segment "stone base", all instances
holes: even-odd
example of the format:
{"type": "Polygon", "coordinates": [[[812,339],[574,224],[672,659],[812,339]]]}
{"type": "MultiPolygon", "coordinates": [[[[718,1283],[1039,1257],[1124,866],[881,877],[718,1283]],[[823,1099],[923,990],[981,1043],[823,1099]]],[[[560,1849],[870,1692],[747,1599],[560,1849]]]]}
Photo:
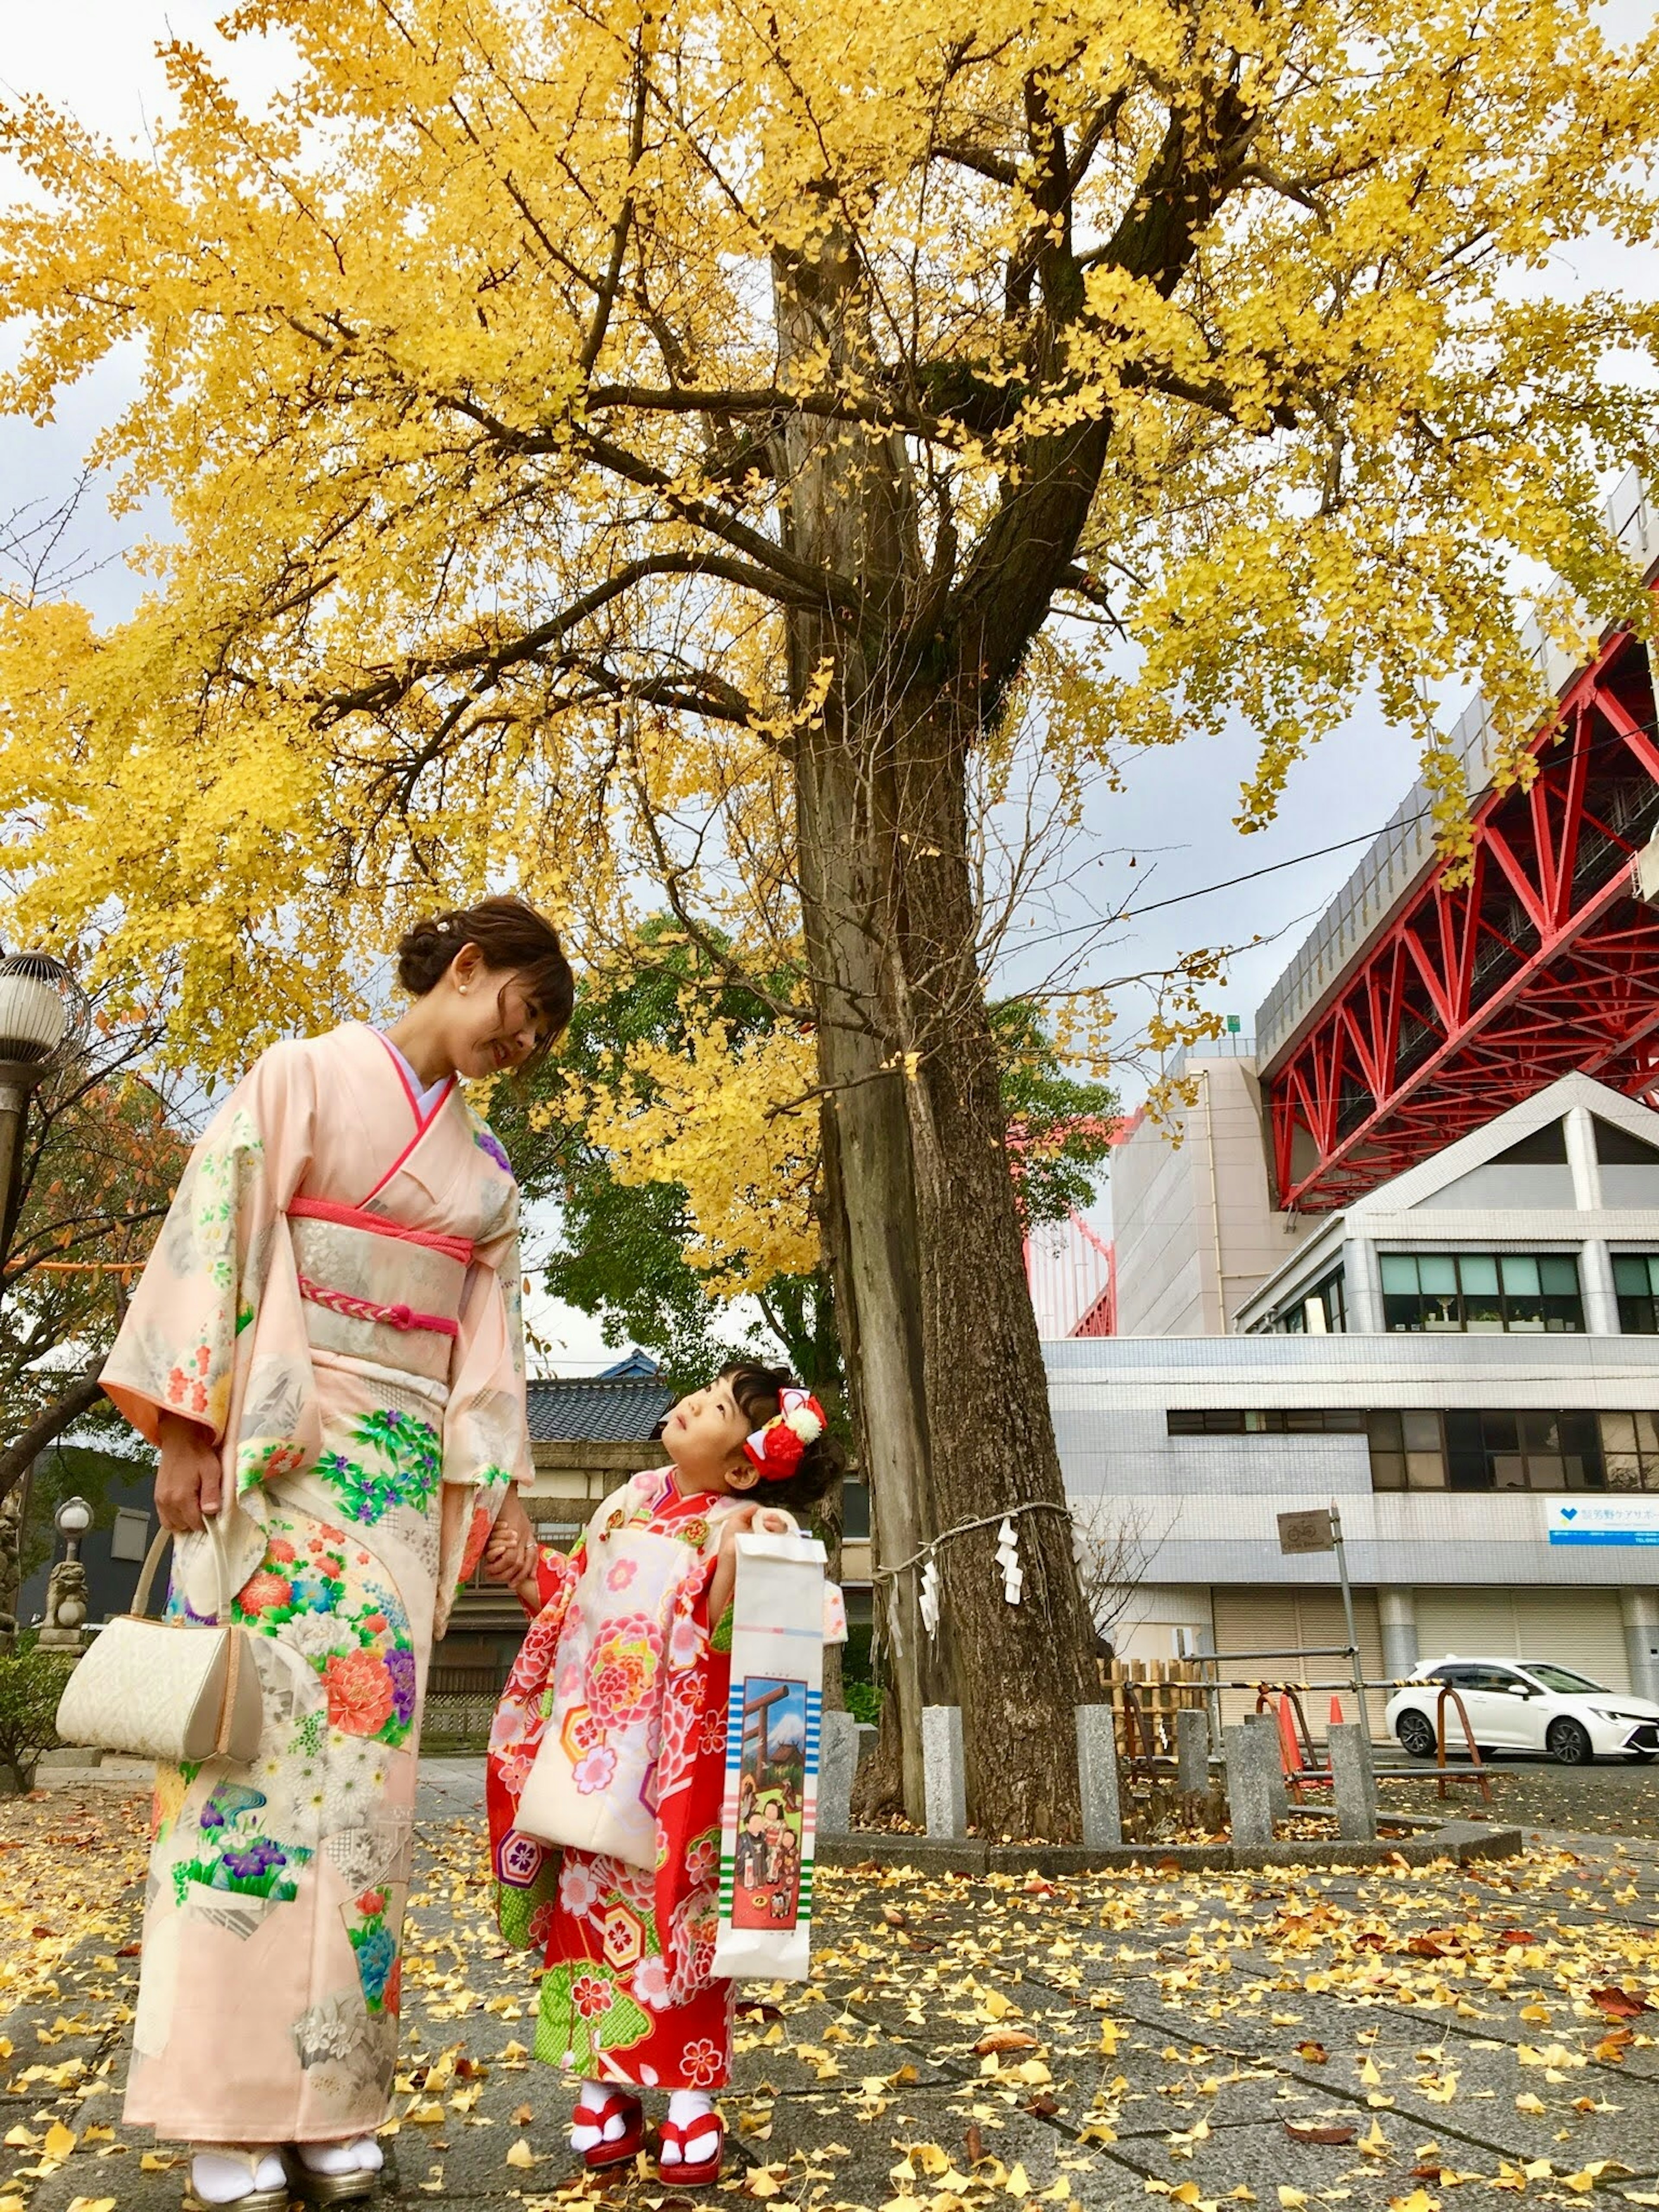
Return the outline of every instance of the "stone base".
{"type": "Polygon", "coordinates": [[[1277,1866],[1362,1868],[1398,1863],[1423,1867],[1444,1858],[1463,1863],[1519,1856],[1525,1846],[1520,1828],[1453,1821],[1417,1838],[1367,1843],[1332,1840],[1279,1840],[1267,1845],[1127,1844],[1113,1848],[1051,1845],[993,1845],[969,1839],[943,1843],[918,1835],[867,1831],[818,1843],[815,1861],[820,1868],[891,1869],[912,1868],[924,1874],[1073,1875],[1145,1868],[1182,1873],[1224,1871],[1277,1866]]]}

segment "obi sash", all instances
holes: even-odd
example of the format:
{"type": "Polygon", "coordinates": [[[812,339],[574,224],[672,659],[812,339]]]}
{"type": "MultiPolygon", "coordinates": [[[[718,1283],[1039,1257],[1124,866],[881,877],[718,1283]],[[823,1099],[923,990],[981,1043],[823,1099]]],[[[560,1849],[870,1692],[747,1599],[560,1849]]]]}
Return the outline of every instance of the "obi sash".
{"type": "Polygon", "coordinates": [[[307,1339],[314,1350],[406,1371],[438,1383],[447,1382],[472,1249],[469,1240],[412,1229],[355,1206],[295,1195],[288,1208],[300,1294],[307,1305],[307,1339]]]}

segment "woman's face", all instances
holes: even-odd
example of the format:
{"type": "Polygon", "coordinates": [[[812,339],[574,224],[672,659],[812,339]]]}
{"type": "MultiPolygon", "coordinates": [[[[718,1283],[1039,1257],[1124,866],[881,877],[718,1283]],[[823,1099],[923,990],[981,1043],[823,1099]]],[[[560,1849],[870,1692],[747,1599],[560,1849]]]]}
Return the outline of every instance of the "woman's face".
{"type": "Polygon", "coordinates": [[[458,1074],[465,1079],[484,1078],[520,1067],[544,1042],[550,1026],[545,1013],[531,996],[518,971],[488,969],[475,946],[466,945],[458,956],[442,985],[450,1000],[446,1008],[446,1043],[458,1074]]]}

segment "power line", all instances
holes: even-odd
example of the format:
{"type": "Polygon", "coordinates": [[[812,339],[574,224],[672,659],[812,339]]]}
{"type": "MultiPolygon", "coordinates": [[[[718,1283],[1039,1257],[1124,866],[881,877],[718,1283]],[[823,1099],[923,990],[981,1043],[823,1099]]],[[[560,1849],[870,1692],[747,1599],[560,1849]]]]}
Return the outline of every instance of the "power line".
{"type": "MultiPolygon", "coordinates": [[[[1433,808],[1425,808],[1401,819],[1392,818],[1376,830],[1289,857],[1285,860],[1207,885],[1049,933],[1052,938],[1064,937],[1114,925],[1243,884],[1354,846],[1372,844],[1389,830],[1406,828],[1433,817],[1433,808]]],[[[1623,735],[1591,738],[1583,750],[1588,753],[1625,745],[1623,735]]],[[[1659,732],[1659,723],[1641,722],[1636,726],[1650,737],[1659,732]]],[[[1471,805],[1479,805],[1487,794],[1484,791],[1475,796],[1471,805]]]]}

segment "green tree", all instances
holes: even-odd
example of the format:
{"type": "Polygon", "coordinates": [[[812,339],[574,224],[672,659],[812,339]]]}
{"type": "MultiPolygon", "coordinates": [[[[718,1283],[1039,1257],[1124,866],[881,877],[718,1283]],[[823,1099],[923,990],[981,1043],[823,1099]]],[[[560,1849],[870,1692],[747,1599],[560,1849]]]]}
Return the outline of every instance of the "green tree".
{"type": "Polygon", "coordinates": [[[655,1095],[651,1075],[629,1057],[637,1046],[689,1053],[695,1027],[719,1023],[737,1045],[775,1025],[774,1008],[753,991],[710,977],[708,955],[688,944],[672,917],[658,917],[642,931],[637,964],[584,981],[565,1046],[521,1096],[501,1095],[491,1118],[511,1157],[526,1199],[556,1199],[561,1212],[561,1241],[544,1273],[550,1293],[599,1320],[607,1343],[636,1343],[658,1358],[672,1389],[695,1388],[731,1358],[782,1358],[814,1390],[838,1395],[842,1376],[827,1269],[774,1275],[759,1285],[745,1285],[738,1261],[698,1267],[687,1257],[697,1234],[688,1191],[678,1180],[623,1181],[586,1110],[593,1097],[646,1102],[655,1095]],[[771,1334],[742,1326],[731,1302],[749,1286],[771,1334]]]}

